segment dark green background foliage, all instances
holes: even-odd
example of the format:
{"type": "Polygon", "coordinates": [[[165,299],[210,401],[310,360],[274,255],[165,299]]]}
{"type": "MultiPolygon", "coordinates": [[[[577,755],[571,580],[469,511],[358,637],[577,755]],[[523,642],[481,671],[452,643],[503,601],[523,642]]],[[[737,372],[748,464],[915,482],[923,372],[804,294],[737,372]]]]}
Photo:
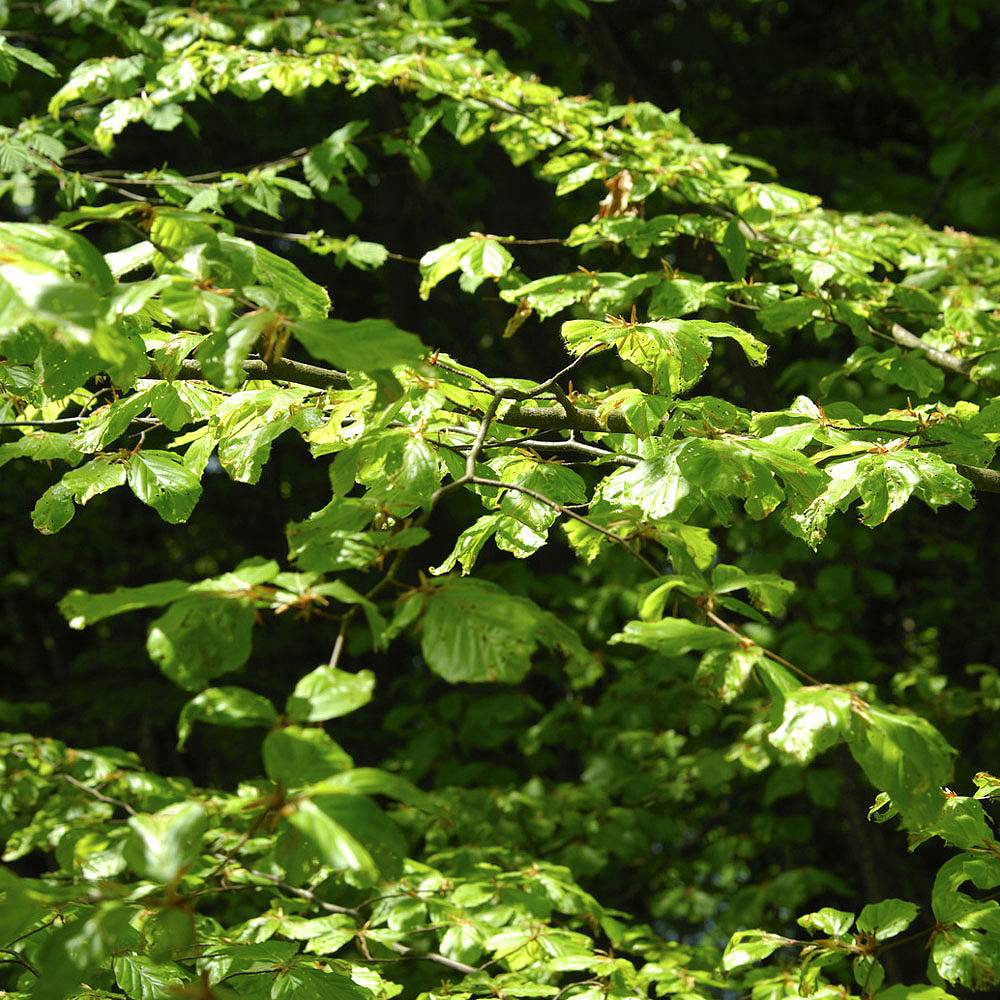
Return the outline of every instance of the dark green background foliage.
{"type": "Polygon", "coordinates": [[[996,988],[1000,975],[1000,846],[991,833],[998,748],[996,444],[1000,437],[1000,183],[1000,15],[988,0],[869,2],[497,2],[151,4],[55,2],[1,7],[0,186],[0,501],[3,697],[0,701],[0,989],[33,996],[368,997],[402,995],[598,997],[849,996],[926,1000],[996,988]],[[139,262],[114,285],[100,258],[139,245],[139,262]],[[146,603],[90,596],[173,581],[146,603]],[[330,78],[296,76],[311,57],[330,78]]]}

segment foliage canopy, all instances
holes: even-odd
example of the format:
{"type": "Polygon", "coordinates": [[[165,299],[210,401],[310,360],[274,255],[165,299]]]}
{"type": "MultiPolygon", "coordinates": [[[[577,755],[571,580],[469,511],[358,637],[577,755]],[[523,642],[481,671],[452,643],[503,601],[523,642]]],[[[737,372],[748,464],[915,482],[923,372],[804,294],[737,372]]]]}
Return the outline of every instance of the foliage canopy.
{"type": "MultiPolygon", "coordinates": [[[[1000,705],[1000,674],[989,664],[990,493],[1000,493],[1000,244],[988,236],[991,192],[969,151],[956,213],[983,207],[983,234],[929,226],[910,213],[839,211],[779,180],[764,160],[697,137],[678,113],[601,88],[575,96],[512,64],[553,61],[548,37],[602,17],[580,0],[508,6],[470,0],[225,2],[184,6],[55,0],[1,10],[0,77],[9,85],[0,137],[0,264],[0,458],[8,503],[29,499],[36,536],[25,541],[24,507],[11,513],[5,595],[55,606],[78,638],[34,633],[30,641],[76,659],[52,691],[22,668],[27,695],[0,702],[0,984],[9,996],[386,1000],[396,995],[607,1000],[736,996],[936,1000],[1000,982],[1000,849],[991,818],[997,738],[982,721],[1000,705]],[[980,628],[942,634],[970,606],[980,628]]],[[[779,4],[729,4],[749,20],[779,4]]]]}

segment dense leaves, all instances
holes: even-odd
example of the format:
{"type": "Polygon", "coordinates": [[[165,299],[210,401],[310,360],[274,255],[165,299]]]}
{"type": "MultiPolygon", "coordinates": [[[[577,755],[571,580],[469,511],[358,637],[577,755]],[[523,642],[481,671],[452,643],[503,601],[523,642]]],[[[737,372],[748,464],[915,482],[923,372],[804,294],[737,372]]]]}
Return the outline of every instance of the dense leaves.
{"type": "MultiPolygon", "coordinates": [[[[1000,243],[888,211],[837,211],[777,180],[766,162],[698,138],[678,113],[598,87],[580,97],[514,65],[553,62],[546,34],[608,24],[582,0],[496,5],[470,0],[319,4],[295,0],[175,7],[107,2],[1,6],[0,74],[11,124],[0,131],[0,188],[11,219],[0,226],[0,463],[16,487],[11,534],[42,555],[0,579],[5,592],[34,586],[80,636],[79,687],[0,704],[0,987],[13,997],[256,998],[526,997],[579,998],[794,996],[935,1000],[1000,982],[1000,847],[992,827],[996,741],[980,721],[1000,705],[1000,678],[988,663],[967,665],[978,686],[953,683],[916,619],[954,614],[942,565],[965,559],[953,582],[983,600],[973,550],[926,543],[934,600],[914,597],[897,637],[878,644],[861,627],[868,608],[915,583],[879,568],[879,538],[906,564],[903,525],[970,510],[1000,488],[993,460],[1000,437],[1000,243]],[[45,582],[46,561],[75,549],[71,586],[45,582]],[[95,732],[51,712],[98,716],[95,732]],[[91,553],[81,533],[106,525],[91,553]]],[[[934,170],[950,177],[974,156],[951,144],[934,170]]]]}

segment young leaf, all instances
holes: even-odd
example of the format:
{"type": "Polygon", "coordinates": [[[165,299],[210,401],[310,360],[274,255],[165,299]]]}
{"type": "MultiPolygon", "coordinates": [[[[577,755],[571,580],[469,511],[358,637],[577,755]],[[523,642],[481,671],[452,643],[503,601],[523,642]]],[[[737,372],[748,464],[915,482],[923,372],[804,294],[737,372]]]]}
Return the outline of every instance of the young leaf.
{"type": "Polygon", "coordinates": [[[367,703],[371,700],[375,682],[375,674],[367,670],[351,673],[328,666],[320,666],[299,680],[292,695],[287,699],[286,712],[291,719],[298,722],[310,722],[321,721],[346,715],[367,703]]]}
{"type": "Polygon", "coordinates": [[[209,688],[201,692],[185,704],[180,713],[177,728],[178,736],[177,749],[183,749],[195,723],[200,722],[232,728],[269,727],[277,721],[277,714],[269,699],[240,687],[227,687],[209,688]]]}
{"type": "Polygon", "coordinates": [[[195,691],[202,689],[214,678],[237,669],[245,663],[251,651],[251,634],[254,622],[254,608],[238,599],[197,595],[183,598],[177,601],[151,625],[147,641],[147,649],[150,657],[168,678],[186,690],[195,691]]]}
{"type": "Polygon", "coordinates": [[[681,656],[694,650],[735,650],[739,644],[735,637],[712,626],[703,626],[684,618],[667,618],[653,622],[629,621],[623,630],[610,638],[610,643],[627,643],[643,646],[668,657],[681,656]]]}
{"type": "Polygon", "coordinates": [[[723,954],[722,965],[727,972],[745,965],[761,961],[766,958],[779,948],[791,942],[788,938],[758,930],[746,930],[735,933],[731,938],[723,954]]]}
{"type": "Polygon", "coordinates": [[[271,731],[264,740],[262,754],[266,773],[272,780],[281,782],[285,787],[298,788],[315,784],[352,767],[353,763],[349,755],[322,729],[291,726],[271,731]]]}
{"type": "Polygon", "coordinates": [[[488,682],[515,683],[523,678],[530,668],[532,658],[539,644],[564,649],[573,660],[585,659],[586,655],[575,636],[560,628],[558,622],[528,599],[511,595],[498,586],[483,580],[451,578],[434,588],[427,597],[422,626],[421,649],[430,669],[450,682],[488,682]]]}
{"type": "Polygon", "coordinates": [[[295,337],[313,357],[345,370],[370,372],[391,369],[398,365],[416,365],[426,352],[418,337],[399,328],[387,319],[366,319],[353,322],[331,319],[314,319],[295,322],[291,327],[295,337]]]}
{"type": "Polygon", "coordinates": [[[903,932],[912,922],[919,911],[919,907],[911,902],[895,898],[884,900],[878,903],[865,905],[857,919],[857,931],[871,934],[879,941],[893,937],[903,932]]]}
{"type": "Polygon", "coordinates": [[[156,510],[165,521],[172,524],[182,523],[189,518],[201,495],[201,485],[199,480],[185,464],[182,457],[172,452],[153,450],[144,450],[132,455],[128,463],[128,485],[139,499],[156,510]]]}
{"type": "Polygon", "coordinates": [[[132,816],[129,821],[131,836],[125,848],[125,856],[131,868],[141,876],[162,884],[172,882],[196,857],[201,847],[202,836],[208,825],[208,817],[204,808],[195,801],[179,802],[153,814],[132,816]]]}

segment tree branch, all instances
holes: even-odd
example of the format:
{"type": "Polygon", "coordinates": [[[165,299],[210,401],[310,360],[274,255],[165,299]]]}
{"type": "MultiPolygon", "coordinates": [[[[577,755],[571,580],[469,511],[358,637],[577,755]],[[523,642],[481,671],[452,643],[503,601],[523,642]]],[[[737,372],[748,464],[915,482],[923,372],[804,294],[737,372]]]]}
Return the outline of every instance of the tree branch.
{"type": "Polygon", "coordinates": [[[70,775],[65,773],[60,773],[62,778],[75,787],[96,799],[104,803],[122,809],[130,815],[133,816],[137,815],[136,810],[128,803],[122,800],[110,797],[70,775]]]}
{"type": "Polygon", "coordinates": [[[1000,493],[1000,471],[988,468],[962,465],[956,465],[957,471],[972,483],[980,492],[995,493],[1000,493]]]}
{"type": "MultiPolygon", "coordinates": [[[[241,366],[249,379],[272,379],[291,382],[320,389],[339,388],[349,388],[351,384],[345,373],[287,359],[276,360],[269,363],[259,359],[249,359],[241,366]]],[[[185,359],[181,364],[176,379],[192,380],[205,378],[200,364],[194,359],[185,359]]],[[[154,377],[164,377],[154,367],[154,377]]]]}
{"type": "Polygon", "coordinates": [[[609,413],[602,421],[594,411],[578,409],[568,410],[562,402],[552,406],[541,406],[515,403],[498,419],[498,423],[524,428],[550,430],[572,430],[598,432],[632,433],[632,429],[622,415],[614,412],[609,413]]]}
{"type": "MultiPolygon", "coordinates": [[[[305,900],[322,910],[332,913],[353,915],[357,917],[360,913],[357,909],[329,903],[321,899],[313,892],[307,889],[293,886],[268,873],[253,869],[246,869],[251,875],[269,880],[281,890],[305,900]]],[[[442,966],[467,975],[479,971],[474,967],[435,952],[419,952],[398,942],[387,945],[399,955],[409,959],[430,961],[442,966]]]]}
{"type": "Polygon", "coordinates": [[[975,383],[988,391],[1000,391],[1000,381],[990,378],[974,379],[971,373],[974,366],[973,362],[932,346],[899,324],[893,323],[890,332],[890,339],[901,347],[922,352],[930,363],[949,373],[957,374],[975,383]]]}
{"type": "MultiPolygon", "coordinates": [[[[485,446],[485,435],[491,422],[533,430],[574,431],[597,433],[634,433],[624,416],[613,411],[599,418],[594,410],[570,408],[560,401],[545,406],[515,401],[502,416],[497,413],[500,402],[517,392],[508,388],[497,390],[488,407],[490,418],[479,425],[484,436],[481,441],[478,436],[469,455],[475,461],[485,446]]],[[[248,378],[274,379],[322,389],[351,387],[346,373],[286,359],[267,363],[260,359],[249,359],[242,364],[248,378]]],[[[893,328],[893,338],[900,346],[923,351],[932,363],[948,371],[968,377],[972,366],[969,361],[931,347],[896,323],[893,328]]],[[[960,465],[956,468],[981,492],[1000,493],[1000,471],[980,467],[960,465]]],[[[0,427],[34,427],[40,429],[58,429],[60,423],[73,421],[78,418],[63,418],[59,421],[19,421],[0,423],[0,427]]],[[[181,364],[177,379],[205,379],[198,361],[187,358],[181,364]]],[[[577,442],[575,448],[568,447],[573,442],[531,442],[531,446],[545,445],[548,450],[583,450],[577,442]]],[[[977,383],[985,389],[1000,388],[1000,384],[991,380],[981,380],[977,383]]],[[[567,368],[572,368],[582,357],[567,368]]],[[[551,385],[551,379],[542,385],[551,385]]]]}
{"type": "Polygon", "coordinates": [[[539,453],[568,454],[592,461],[607,462],[634,467],[642,461],[638,456],[617,453],[575,440],[538,440],[527,438],[507,441],[501,440],[488,443],[485,447],[512,447],[529,448],[539,453]]]}
{"type": "Polygon", "coordinates": [[[909,349],[919,350],[925,354],[930,362],[942,369],[968,378],[971,367],[971,362],[943,350],[931,346],[898,323],[893,323],[890,332],[895,343],[909,349]]]}
{"type": "Polygon", "coordinates": [[[626,552],[645,566],[654,576],[660,573],[656,566],[636,549],[632,548],[626,539],[619,536],[585,516],[555,501],[538,491],[518,484],[508,483],[495,479],[473,476],[469,481],[473,484],[522,493],[542,503],[558,513],[574,519],[623,548],[626,552]]]}

